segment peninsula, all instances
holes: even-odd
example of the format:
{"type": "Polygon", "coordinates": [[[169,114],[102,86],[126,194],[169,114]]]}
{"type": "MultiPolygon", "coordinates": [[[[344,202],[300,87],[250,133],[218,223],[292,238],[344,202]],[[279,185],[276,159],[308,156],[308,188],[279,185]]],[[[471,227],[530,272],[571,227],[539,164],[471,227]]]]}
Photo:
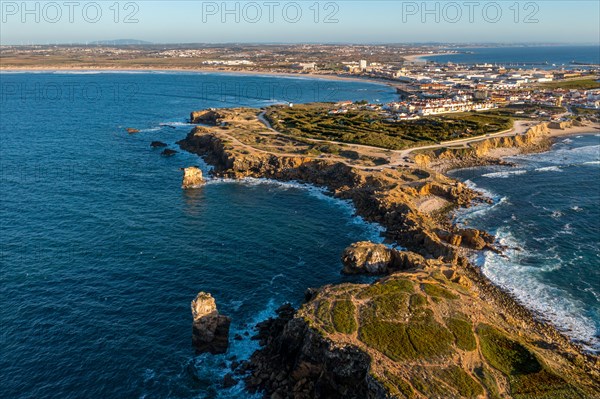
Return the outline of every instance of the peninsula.
{"type": "Polygon", "coordinates": [[[564,124],[517,122],[503,127],[499,119],[491,130],[474,131],[466,137],[448,139],[426,123],[418,137],[401,132],[401,127],[386,129],[385,142],[373,143],[363,122],[378,123],[368,111],[344,114],[347,136],[332,138],[330,111],[341,105],[309,104],[300,107],[274,106],[262,110],[249,108],[215,109],[192,112],[190,122],[198,124],[179,144],[183,149],[200,155],[214,167],[214,176],[237,178],[253,177],[300,181],[327,188],[332,195],[352,201],[358,215],[384,226],[387,240],[404,249],[400,250],[365,242],[355,244],[344,253],[345,272],[382,274],[374,284],[345,284],[308,290],[305,304],[295,312],[284,306],[277,317],[258,326],[262,348],[235,372],[245,377],[248,390],[263,392],[267,397],[288,398],[330,397],[335,398],[461,398],[589,398],[600,392],[599,357],[588,353],[492,283],[469,260],[474,251],[502,251],[487,232],[454,226],[446,215],[453,209],[488,200],[463,184],[444,175],[440,171],[457,166],[503,161],[497,157],[507,151],[540,151],[548,148],[553,134],[579,128],[593,132],[599,125],[582,119],[564,124]],[[315,111],[322,119],[313,119],[315,111]]]}

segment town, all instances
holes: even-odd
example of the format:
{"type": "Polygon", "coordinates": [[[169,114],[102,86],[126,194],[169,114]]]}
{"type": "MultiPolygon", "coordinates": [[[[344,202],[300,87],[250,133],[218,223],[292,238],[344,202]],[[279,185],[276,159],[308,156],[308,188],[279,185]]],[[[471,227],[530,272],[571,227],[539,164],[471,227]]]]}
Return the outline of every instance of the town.
{"type": "MultiPolygon", "coordinates": [[[[428,60],[428,56],[456,54],[463,50],[450,47],[398,45],[331,45],[311,44],[285,45],[166,45],[103,43],[85,45],[0,46],[1,69],[55,68],[60,69],[158,69],[203,70],[294,74],[364,79],[382,82],[395,87],[399,96],[398,100],[387,104],[365,104],[352,106],[381,111],[387,121],[412,120],[440,114],[487,111],[508,112],[513,116],[532,117],[549,120],[584,114],[588,117],[597,118],[600,111],[599,65],[582,65],[574,61],[567,65],[536,64],[504,65],[487,63],[477,64],[440,63],[428,60]]],[[[349,105],[330,110],[331,114],[348,112],[349,105]]]]}

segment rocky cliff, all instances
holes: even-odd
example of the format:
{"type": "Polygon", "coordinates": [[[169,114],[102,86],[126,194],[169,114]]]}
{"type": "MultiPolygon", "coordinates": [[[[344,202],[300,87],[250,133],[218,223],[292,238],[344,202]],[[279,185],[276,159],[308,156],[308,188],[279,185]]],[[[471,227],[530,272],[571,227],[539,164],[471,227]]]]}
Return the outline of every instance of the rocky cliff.
{"type": "MultiPolygon", "coordinates": [[[[467,255],[476,250],[496,250],[493,237],[483,231],[456,228],[444,216],[450,207],[467,206],[481,198],[466,186],[424,166],[416,168],[379,168],[353,164],[340,157],[310,154],[305,142],[264,131],[264,126],[249,120],[259,112],[236,109],[231,119],[224,110],[218,127],[196,127],[179,144],[183,149],[202,155],[214,168],[214,175],[233,178],[259,177],[306,182],[327,188],[332,195],[352,201],[358,214],[385,227],[387,237],[409,251],[398,251],[373,243],[358,243],[346,250],[343,257],[347,273],[393,274],[371,285],[348,284],[325,287],[311,293],[307,302],[296,313],[286,307],[278,317],[260,324],[259,335],[263,348],[254,354],[248,366],[251,373],[247,380],[248,388],[274,398],[459,398],[581,398],[590,397],[600,389],[598,359],[587,355],[551,326],[540,321],[533,314],[491,283],[468,260],[467,255]],[[434,212],[421,212],[419,204],[430,198],[443,199],[448,206],[434,212]]],[[[544,140],[547,125],[533,128],[521,137],[493,139],[473,146],[464,160],[485,156],[491,149],[512,145],[535,146],[544,140]]]]}
{"type": "Polygon", "coordinates": [[[468,244],[469,240],[453,245],[446,238],[455,234],[456,228],[448,224],[442,226],[429,216],[419,212],[416,201],[422,197],[434,195],[459,206],[467,206],[480,195],[461,183],[434,172],[417,169],[400,171],[392,169],[377,170],[361,169],[350,166],[341,162],[304,156],[279,155],[248,150],[240,147],[229,137],[204,127],[196,127],[185,139],[179,142],[180,148],[203,155],[206,161],[215,166],[214,173],[219,176],[233,178],[256,177],[301,181],[328,188],[332,194],[338,197],[352,200],[359,214],[368,220],[379,223],[385,227],[388,237],[398,242],[402,245],[423,255],[454,260],[458,257],[457,246],[468,244]]]}
{"type": "Polygon", "coordinates": [[[445,267],[396,273],[371,285],[346,284],[321,288],[295,315],[288,311],[285,316],[267,321],[259,327],[264,347],[254,354],[250,362],[251,375],[246,380],[251,391],[259,390],[273,398],[487,398],[592,398],[600,390],[600,375],[597,365],[577,352],[566,350],[547,336],[517,321],[488,302],[472,281],[458,270],[445,267]]]}
{"type": "Polygon", "coordinates": [[[549,123],[544,122],[530,127],[523,135],[495,137],[476,142],[470,144],[468,148],[445,148],[433,151],[425,151],[415,155],[414,159],[416,163],[422,167],[432,167],[437,166],[439,170],[445,170],[464,167],[488,164],[501,164],[504,162],[491,154],[491,151],[497,149],[516,148],[524,152],[533,152],[547,150],[552,143],[548,135],[550,126],[549,123]]]}

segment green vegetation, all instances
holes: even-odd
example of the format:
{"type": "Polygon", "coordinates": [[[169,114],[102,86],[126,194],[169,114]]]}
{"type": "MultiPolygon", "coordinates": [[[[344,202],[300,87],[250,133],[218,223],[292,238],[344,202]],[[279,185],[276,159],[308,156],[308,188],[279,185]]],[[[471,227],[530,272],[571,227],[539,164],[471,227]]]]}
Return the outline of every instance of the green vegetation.
{"type": "Polygon", "coordinates": [[[346,334],[350,334],[357,330],[357,326],[355,316],[355,307],[351,300],[346,299],[336,301],[333,308],[333,323],[334,327],[338,332],[346,334]]]}
{"type": "Polygon", "coordinates": [[[321,300],[318,304],[316,311],[316,317],[322,324],[322,329],[329,333],[334,333],[331,320],[331,314],[330,309],[331,305],[329,301],[321,300]]]}
{"type": "Polygon", "coordinates": [[[397,319],[400,317],[404,317],[408,316],[408,303],[409,295],[401,293],[401,294],[381,295],[373,298],[372,302],[375,306],[377,316],[383,319],[397,319]]]}
{"type": "Polygon", "coordinates": [[[414,288],[413,284],[410,280],[406,279],[388,279],[388,280],[371,285],[359,294],[358,298],[371,298],[375,296],[396,294],[405,293],[409,294],[414,292],[414,288]]]}
{"type": "Polygon", "coordinates": [[[451,387],[457,390],[461,397],[470,398],[483,394],[483,389],[477,381],[462,369],[456,366],[451,366],[447,368],[439,370],[436,374],[438,378],[451,387]]]}
{"type": "Polygon", "coordinates": [[[411,399],[415,397],[414,390],[408,382],[402,378],[386,371],[385,376],[387,380],[384,383],[385,387],[394,395],[400,398],[411,399]]]}
{"type": "Polygon", "coordinates": [[[490,399],[502,399],[498,391],[498,388],[496,380],[489,370],[484,367],[479,367],[474,370],[475,375],[477,376],[487,391],[487,394],[490,399]]]}
{"type": "Polygon", "coordinates": [[[410,302],[409,302],[411,309],[414,309],[419,307],[424,306],[428,303],[427,299],[424,295],[420,294],[412,294],[410,298],[410,302]]]}
{"type": "Polygon", "coordinates": [[[560,88],[565,89],[570,89],[585,90],[596,89],[600,88],[600,83],[597,79],[587,78],[577,79],[569,80],[557,81],[542,83],[540,86],[544,88],[552,89],[556,89],[560,88]]]}
{"type": "Polygon", "coordinates": [[[446,325],[452,333],[454,335],[457,347],[463,350],[472,351],[476,349],[476,342],[475,337],[472,330],[472,324],[468,321],[463,319],[457,318],[450,318],[445,321],[446,325]]]}
{"type": "Polygon", "coordinates": [[[573,112],[577,115],[586,116],[593,116],[600,117],[600,111],[596,109],[585,108],[579,107],[574,107],[572,108],[573,112]]]}
{"type": "Polygon", "coordinates": [[[458,299],[458,296],[443,288],[439,285],[432,284],[428,283],[422,283],[421,286],[422,290],[431,297],[435,297],[449,299],[458,299]]]}
{"type": "Polygon", "coordinates": [[[399,361],[416,358],[418,355],[411,343],[406,332],[406,325],[397,323],[378,320],[375,318],[371,318],[364,322],[359,330],[359,336],[360,340],[370,347],[377,350],[385,355],[393,361],[399,361]]]}
{"type": "Polygon", "coordinates": [[[564,398],[581,398],[582,396],[562,378],[545,368],[539,361],[536,356],[521,344],[508,338],[498,330],[486,324],[480,324],[476,330],[479,337],[481,351],[486,360],[495,368],[508,376],[512,395],[518,399],[547,399],[559,397],[564,398]]]}
{"type": "Polygon", "coordinates": [[[412,386],[429,398],[447,398],[448,394],[447,389],[444,388],[443,385],[436,380],[432,378],[424,378],[418,374],[414,374],[411,379],[412,386]]]}
{"type": "Polygon", "coordinates": [[[477,333],[479,337],[482,354],[492,366],[507,375],[514,375],[534,373],[541,371],[542,367],[538,360],[529,350],[519,343],[508,338],[498,330],[493,327],[486,324],[480,324],[477,328],[477,333]]]}
{"type": "Polygon", "coordinates": [[[291,107],[273,106],[268,108],[266,116],[275,130],[301,138],[319,139],[359,144],[391,149],[400,149],[454,139],[481,135],[511,129],[513,122],[510,117],[490,114],[470,113],[449,114],[437,117],[427,117],[416,120],[404,121],[387,121],[385,116],[376,111],[361,109],[350,109],[347,113],[330,115],[328,112],[336,108],[333,104],[325,103],[315,103],[291,107]]]}
{"type": "Polygon", "coordinates": [[[422,357],[431,357],[445,355],[450,351],[453,341],[453,336],[448,330],[437,322],[432,321],[428,323],[416,323],[412,322],[408,324],[407,331],[410,341],[417,352],[422,357]]]}

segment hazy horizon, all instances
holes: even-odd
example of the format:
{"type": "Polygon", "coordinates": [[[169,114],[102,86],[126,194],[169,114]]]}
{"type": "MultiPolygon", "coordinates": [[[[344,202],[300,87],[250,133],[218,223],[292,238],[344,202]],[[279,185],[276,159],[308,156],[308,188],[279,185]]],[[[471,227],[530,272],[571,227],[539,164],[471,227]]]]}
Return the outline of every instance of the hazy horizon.
{"type": "Polygon", "coordinates": [[[401,44],[562,44],[593,45],[600,44],[600,4],[595,1],[573,1],[569,2],[543,1],[534,2],[478,1],[452,2],[444,1],[373,1],[365,2],[346,0],[317,2],[309,1],[232,1],[222,2],[200,1],[179,1],[97,2],[1,1],[0,45],[52,45],[128,39],[160,44],[206,43],[211,44],[243,43],[248,44],[401,44]]]}

